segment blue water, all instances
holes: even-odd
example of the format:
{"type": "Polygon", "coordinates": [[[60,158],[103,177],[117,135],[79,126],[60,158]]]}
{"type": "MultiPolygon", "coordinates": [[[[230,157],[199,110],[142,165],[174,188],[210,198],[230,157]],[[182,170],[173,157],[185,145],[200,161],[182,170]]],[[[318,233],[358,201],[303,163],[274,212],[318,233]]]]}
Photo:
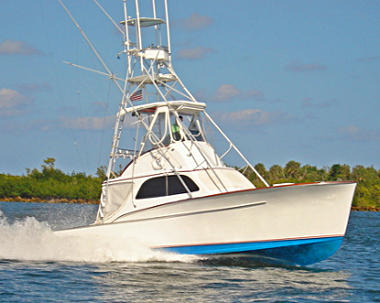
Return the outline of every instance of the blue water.
{"type": "Polygon", "coordinates": [[[339,251],[328,260],[305,267],[278,267],[252,261],[241,261],[237,259],[207,259],[155,252],[134,243],[124,243],[127,248],[121,251],[109,244],[106,239],[95,243],[71,240],[63,241],[52,234],[51,229],[55,229],[90,223],[96,214],[96,207],[91,205],[12,203],[0,202],[0,302],[257,302],[380,302],[380,213],[360,212],[352,212],[350,219],[347,234],[339,251]]]}

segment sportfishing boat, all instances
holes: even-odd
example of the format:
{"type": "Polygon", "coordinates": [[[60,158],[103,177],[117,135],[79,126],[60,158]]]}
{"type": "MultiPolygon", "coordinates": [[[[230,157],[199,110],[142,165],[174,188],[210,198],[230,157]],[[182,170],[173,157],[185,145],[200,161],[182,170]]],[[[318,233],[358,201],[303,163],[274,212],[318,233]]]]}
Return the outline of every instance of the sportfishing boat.
{"type": "MultiPolygon", "coordinates": [[[[120,108],[116,114],[113,139],[106,176],[102,189],[96,221],[90,225],[56,232],[56,235],[111,238],[118,237],[133,239],[153,249],[159,249],[182,254],[235,256],[239,257],[260,256],[289,264],[309,264],[320,261],[332,255],[339,247],[345,234],[356,184],[352,182],[317,182],[302,184],[287,183],[270,186],[215,122],[206,111],[206,104],[195,98],[185,86],[173,69],[169,19],[167,0],[154,0],[140,7],[140,1],[123,1],[124,20],[117,24],[98,2],[94,1],[123,36],[122,50],[119,55],[125,55],[125,77],[121,78],[114,75],[62,1],[58,0],[66,11],[106,71],[94,71],[106,76],[114,82],[121,94],[120,108]],[[256,175],[260,183],[257,188],[246,176],[247,171],[256,175]],[[242,169],[236,169],[227,161],[238,158],[243,162],[242,169]],[[217,144],[222,150],[218,152],[209,142],[216,138],[224,139],[217,144]],[[135,17],[128,15],[133,10],[135,17]]],[[[79,68],[90,69],[74,64],[68,63],[79,68]]]]}

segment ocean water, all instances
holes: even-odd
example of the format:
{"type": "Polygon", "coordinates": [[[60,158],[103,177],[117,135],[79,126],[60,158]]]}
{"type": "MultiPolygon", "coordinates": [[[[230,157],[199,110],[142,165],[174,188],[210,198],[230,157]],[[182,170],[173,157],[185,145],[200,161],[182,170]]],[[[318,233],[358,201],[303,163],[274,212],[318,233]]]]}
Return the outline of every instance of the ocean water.
{"type": "Polygon", "coordinates": [[[380,302],[380,213],[362,212],[352,212],[346,237],[339,251],[328,260],[305,267],[283,267],[264,264],[257,262],[242,262],[237,259],[211,259],[157,252],[132,242],[114,245],[107,239],[94,242],[71,239],[57,239],[51,230],[91,223],[96,215],[96,206],[88,205],[0,202],[0,302],[260,302],[380,302]]]}

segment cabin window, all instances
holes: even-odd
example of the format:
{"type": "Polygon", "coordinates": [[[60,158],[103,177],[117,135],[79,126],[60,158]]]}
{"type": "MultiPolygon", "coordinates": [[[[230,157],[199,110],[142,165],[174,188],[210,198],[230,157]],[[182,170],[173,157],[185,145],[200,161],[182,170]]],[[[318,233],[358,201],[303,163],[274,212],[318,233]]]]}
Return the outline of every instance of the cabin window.
{"type": "Polygon", "coordinates": [[[168,128],[167,113],[165,112],[161,112],[157,114],[156,115],[155,120],[153,126],[152,125],[150,126],[152,129],[148,136],[149,140],[151,144],[151,148],[153,148],[160,145],[160,144],[167,145],[169,144],[170,140],[169,130],[168,128]]]}
{"type": "MultiPolygon", "coordinates": [[[[174,195],[178,194],[187,193],[185,188],[179,179],[177,175],[173,175],[167,176],[153,178],[148,180],[143,183],[140,189],[137,194],[136,199],[141,199],[158,197],[174,195]]],[[[190,191],[191,192],[199,191],[199,187],[188,177],[184,175],[180,175],[182,179],[190,191]]]]}
{"type": "Polygon", "coordinates": [[[199,117],[199,114],[195,114],[193,115],[188,128],[190,132],[194,137],[197,141],[204,141],[204,133],[201,131],[202,127],[201,121],[199,117]]]}

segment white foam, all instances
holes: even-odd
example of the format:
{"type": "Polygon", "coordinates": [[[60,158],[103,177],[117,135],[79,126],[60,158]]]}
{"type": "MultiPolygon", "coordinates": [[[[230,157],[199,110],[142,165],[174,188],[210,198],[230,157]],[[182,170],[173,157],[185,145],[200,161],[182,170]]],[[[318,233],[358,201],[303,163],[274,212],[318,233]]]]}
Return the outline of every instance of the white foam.
{"type": "Polygon", "coordinates": [[[55,261],[107,262],[140,262],[155,261],[178,262],[192,262],[198,258],[194,256],[183,255],[154,250],[132,240],[124,239],[121,242],[119,237],[113,241],[112,239],[82,239],[77,237],[59,236],[55,235],[50,226],[46,223],[37,221],[34,217],[28,217],[22,220],[10,224],[7,219],[0,210],[0,259],[34,260],[55,261]]]}

